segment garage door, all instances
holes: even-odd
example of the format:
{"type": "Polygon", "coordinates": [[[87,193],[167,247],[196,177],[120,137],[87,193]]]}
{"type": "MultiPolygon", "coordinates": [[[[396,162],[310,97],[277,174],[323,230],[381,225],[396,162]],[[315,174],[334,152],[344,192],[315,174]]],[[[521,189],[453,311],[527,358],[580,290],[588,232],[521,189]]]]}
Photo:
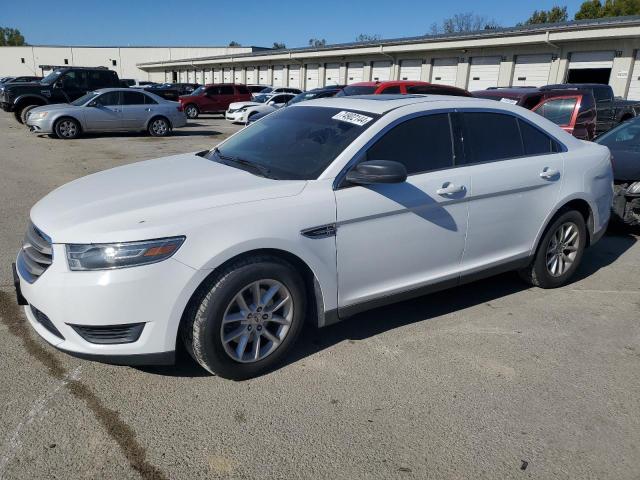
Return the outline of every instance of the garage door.
{"type": "Polygon", "coordinates": [[[319,64],[306,64],[306,81],[305,86],[306,90],[310,90],[319,87],[319,64]]]}
{"type": "Polygon", "coordinates": [[[613,61],[615,54],[613,51],[595,51],[591,52],[575,52],[571,53],[567,75],[567,83],[609,83],[613,61]]]}
{"type": "Polygon", "coordinates": [[[391,65],[392,65],[390,61],[378,61],[372,63],[371,81],[386,81],[390,80],[391,74],[391,65]]]}
{"type": "Polygon", "coordinates": [[[339,84],[339,77],[340,63],[327,63],[325,69],[325,86],[331,85],[335,85],[339,84]]]}
{"type": "Polygon", "coordinates": [[[631,100],[640,100],[640,50],[638,50],[632,72],[632,76],[630,82],[628,94],[627,98],[631,100]]]}
{"type": "Polygon", "coordinates": [[[232,83],[233,77],[233,73],[231,68],[224,68],[223,71],[223,82],[226,83],[232,83]]]}
{"type": "Polygon", "coordinates": [[[213,73],[211,69],[207,70],[206,70],[204,74],[204,82],[205,84],[209,84],[212,83],[213,75],[213,73]]]}
{"type": "Polygon", "coordinates": [[[480,90],[484,90],[490,87],[495,87],[498,85],[501,57],[473,57],[471,61],[469,76],[468,91],[480,90]]]}
{"type": "Polygon", "coordinates": [[[221,68],[215,68],[214,71],[214,83],[222,83],[223,77],[221,68]]]}
{"type": "Polygon", "coordinates": [[[243,83],[243,72],[242,68],[235,68],[234,70],[234,74],[233,79],[234,77],[234,83],[240,84],[243,83]]]}
{"type": "Polygon", "coordinates": [[[276,65],[275,67],[274,65],[273,76],[273,86],[282,86],[284,85],[284,81],[283,72],[284,68],[283,65],[276,65]]]}
{"type": "Polygon", "coordinates": [[[268,67],[266,66],[263,66],[259,67],[259,76],[258,83],[261,84],[268,84],[268,67]]]}
{"type": "Polygon", "coordinates": [[[421,74],[421,70],[422,60],[402,60],[400,64],[400,80],[411,80],[416,81],[420,80],[421,74]]]}
{"type": "Polygon", "coordinates": [[[512,85],[515,86],[534,86],[539,87],[549,83],[549,76],[551,65],[551,54],[541,54],[539,55],[517,55],[515,64],[512,85]]]}
{"type": "Polygon", "coordinates": [[[256,78],[256,68],[254,67],[247,67],[246,78],[246,83],[249,84],[253,84],[257,83],[256,78]]]}
{"type": "Polygon", "coordinates": [[[357,83],[363,81],[363,70],[364,64],[359,62],[355,63],[349,63],[347,70],[347,84],[357,83]]]}
{"type": "Polygon", "coordinates": [[[289,65],[289,81],[288,86],[295,88],[301,88],[300,79],[300,65],[289,65]]]}
{"type": "Polygon", "coordinates": [[[439,58],[433,60],[432,76],[431,81],[433,83],[454,86],[456,85],[457,78],[458,62],[456,58],[439,58]]]}

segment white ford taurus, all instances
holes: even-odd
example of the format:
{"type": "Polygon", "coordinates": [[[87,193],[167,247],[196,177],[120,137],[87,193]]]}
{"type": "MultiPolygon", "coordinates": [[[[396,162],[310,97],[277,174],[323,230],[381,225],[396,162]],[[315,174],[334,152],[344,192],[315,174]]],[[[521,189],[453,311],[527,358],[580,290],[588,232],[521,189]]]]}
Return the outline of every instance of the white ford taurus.
{"type": "Polygon", "coordinates": [[[612,173],[608,148],[577,140],[544,118],[520,107],[472,98],[384,96],[313,100],[280,110],[232,136],[212,150],[135,163],[78,179],[50,193],[33,207],[25,242],[16,260],[17,295],[32,326],[47,342],[74,355],[120,364],[170,363],[181,340],[203,368],[225,377],[242,379],[271,370],[294,344],[306,320],[322,327],[370,308],[450,287],[508,270],[517,270],[532,284],[547,289],[566,284],[577,269],[585,249],[600,238],[608,223],[612,192],[612,173]]]}

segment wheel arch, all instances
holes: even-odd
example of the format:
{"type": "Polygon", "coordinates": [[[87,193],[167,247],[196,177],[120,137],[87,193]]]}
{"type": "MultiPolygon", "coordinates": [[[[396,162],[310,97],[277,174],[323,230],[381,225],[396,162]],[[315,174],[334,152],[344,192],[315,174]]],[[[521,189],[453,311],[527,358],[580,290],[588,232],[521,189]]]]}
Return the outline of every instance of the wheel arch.
{"type": "Polygon", "coordinates": [[[558,216],[567,211],[572,210],[578,211],[584,218],[587,231],[587,242],[586,246],[587,248],[591,245],[591,240],[594,234],[594,227],[595,223],[593,206],[583,197],[576,196],[565,199],[559,203],[556,209],[549,215],[538,233],[532,254],[533,256],[537,251],[543,236],[549,226],[558,216]]]}
{"type": "Polygon", "coordinates": [[[79,133],[85,132],[85,127],[82,120],[76,116],[65,113],[60,113],[55,117],[51,120],[52,130],[55,134],[55,130],[57,123],[63,119],[68,118],[73,120],[78,123],[80,131],[79,133]]]}
{"type": "Polygon", "coordinates": [[[50,104],[47,98],[43,96],[35,94],[25,94],[17,97],[14,101],[14,105],[17,107],[21,105],[30,104],[36,104],[40,106],[50,104]],[[30,101],[34,101],[38,103],[28,103],[30,101]]]}
{"type": "Polygon", "coordinates": [[[173,129],[173,125],[170,119],[166,115],[162,114],[156,114],[149,118],[149,119],[146,123],[145,129],[148,130],[151,123],[156,119],[161,118],[167,121],[171,129],[173,129]]]}
{"type": "Polygon", "coordinates": [[[299,256],[288,251],[277,248],[259,248],[245,251],[229,258],[212,270],[196,287],[186,304],[181,316],[176,337],[176,345],[180,338],[180,333],[189,315],[193,314],[194,309],[206,291],[210,278],[229,265],[246,258],[261,256],[272,256],[287,261],[301,274],[304,280],[308,303],[306,315],[306,321],[312,321],[310,317],[315,317],[317,328],[337,322],[337,312],[331,311],[325,311],[325,294],[317,276],[309,264],[299,256]]]}

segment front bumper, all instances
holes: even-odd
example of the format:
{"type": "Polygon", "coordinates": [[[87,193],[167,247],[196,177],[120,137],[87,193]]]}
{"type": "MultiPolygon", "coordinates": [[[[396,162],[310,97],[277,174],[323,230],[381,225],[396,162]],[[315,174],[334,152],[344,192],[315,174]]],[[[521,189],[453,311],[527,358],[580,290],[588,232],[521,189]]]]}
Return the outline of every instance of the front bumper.
{"type": "Polygon", "coordinates": [[[54,244],[54,261],[48,269],[31,284],[19,272],[17,289],[28,303],[24,308],[26,316],[33,329],[51,345],[72,355],[108,363],[133,365],[150,364],[165,364],[173,362],[180,321],[189,299],[207,272],[195,270],[171,258],[155,264],[121,269],[85,272],[69,271],[65,259],[64,245],[54,244]],[[144,327],[138,339],[130,343],[101,344],[88,341],[71,326],[78,325],[94,327],[124,325],[144,322],[144,327]]]}
{"type": "Polygon", "coordinates": [[[225,114],[225,119],[234,123],[239,122],[244,123],[245,121],[245,117],[244,119],[246,112],[244,111],[240,111],[232,112],[226,111],[225,114]]]}
{"type": "Polygon", "coordinates": [[[53,126],[51,120],[45,117],[46,118],[35,120],[28,116],[26,122],[25,122],[31,133],[40,134],[49,134],[53,133],[53,126]]]}

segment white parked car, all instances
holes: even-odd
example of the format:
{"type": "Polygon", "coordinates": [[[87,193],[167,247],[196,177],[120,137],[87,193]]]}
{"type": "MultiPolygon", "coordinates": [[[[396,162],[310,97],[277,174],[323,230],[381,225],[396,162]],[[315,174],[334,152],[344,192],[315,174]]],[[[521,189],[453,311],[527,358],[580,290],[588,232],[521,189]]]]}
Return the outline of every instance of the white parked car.
{"type": "Polygon", "coordinates": [[[296,96],[295,94],[286,93],[284,94],[273,94],[259,95],[252,101],[239,102],[231,103],[228,109],[225,113],[225,118],[233,123],[239,123],[246,124],[251,116],[261,113],[269,113],[287,104],[287,102],[296,96]]]}
{"type": "Polygon", "coordinates": [[[273,369],[295,343],[305,321],[322,327],[371,308],[476,280],[502,271],[517,270],[532,284],[549,289],[567,284],[576,271],[586,248],[599,240],[608,223],[612,196],[612,172],[608,148],[578,140],[544,118],[520,107],[470,97],[381,97],[330,98],[305,102],[281,109],[233,135],[211,150],[134,163],[85,177],[54,190],[32,208],[25,242],[17,258],[17,295],[34,330],[54,346],[78,356],[121,364],[172,363],[177,343],[181,341],[204,368],[223,377],[242,379],[273,369]]]}

